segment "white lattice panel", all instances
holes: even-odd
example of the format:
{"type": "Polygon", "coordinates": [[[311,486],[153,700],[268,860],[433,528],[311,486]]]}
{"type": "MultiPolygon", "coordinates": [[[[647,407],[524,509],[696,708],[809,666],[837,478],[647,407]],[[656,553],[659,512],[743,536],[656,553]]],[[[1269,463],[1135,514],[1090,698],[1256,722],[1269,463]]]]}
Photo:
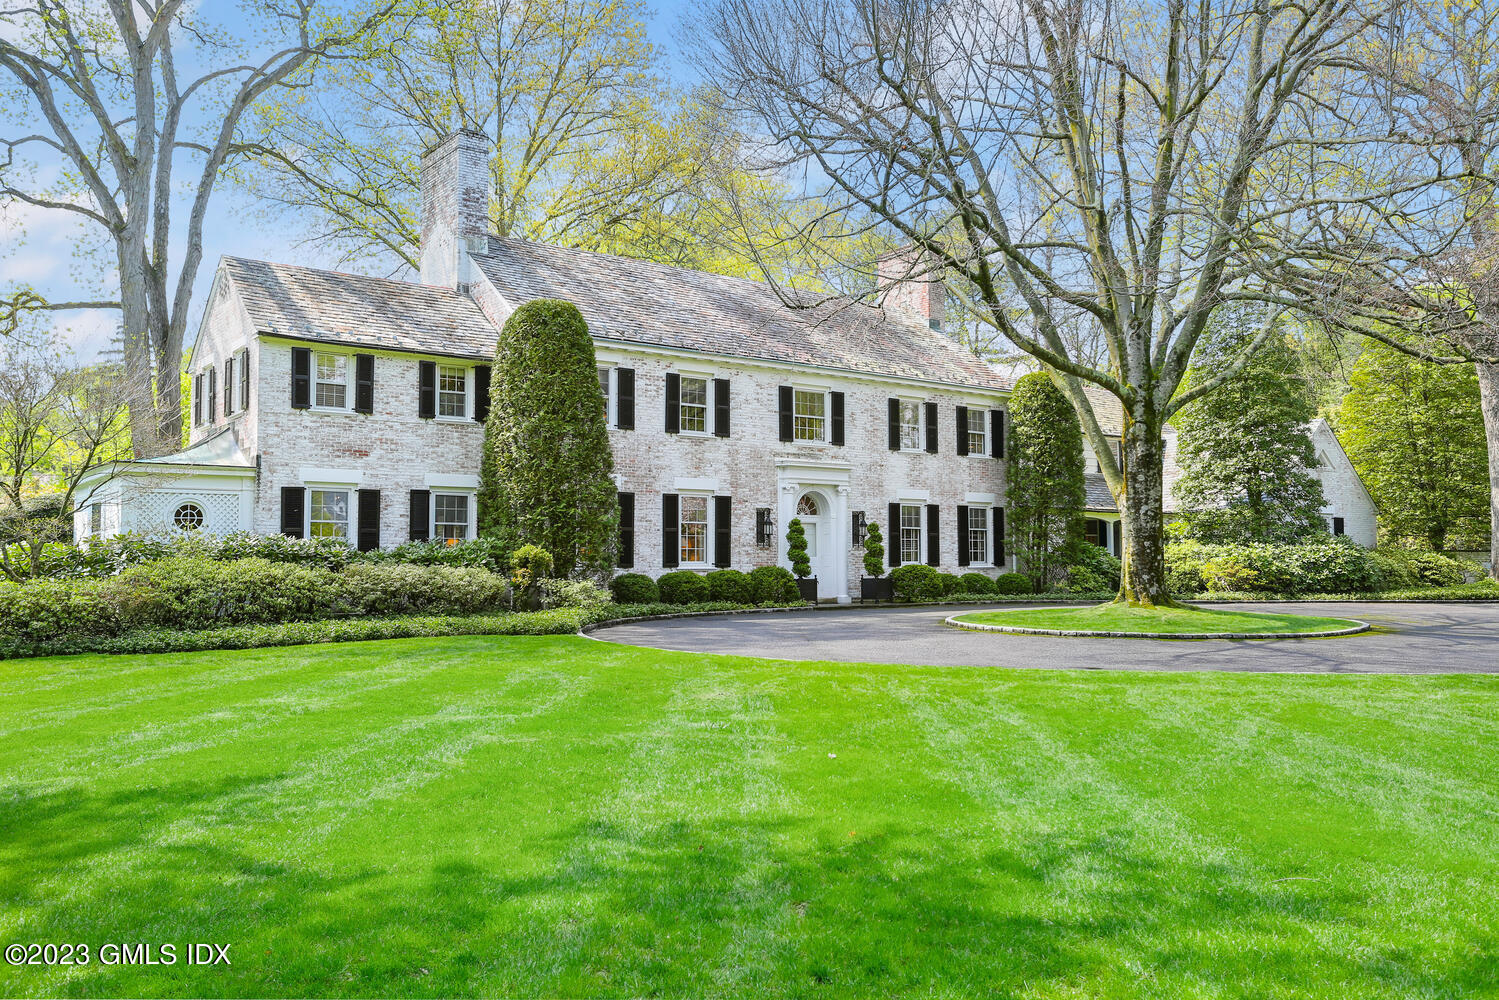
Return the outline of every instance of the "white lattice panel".
{"type": "Polygon", "coordinates": [[[150,491],[140,496],[134,504],[138,530],[146,531],[174,528],[173,515],[184,503],[195,503],[202,509],[204,517],[202,531],[211,534],[226,534],[243,529],[239,515],[239,498],[234,495],[180,491],[150,491]]]}

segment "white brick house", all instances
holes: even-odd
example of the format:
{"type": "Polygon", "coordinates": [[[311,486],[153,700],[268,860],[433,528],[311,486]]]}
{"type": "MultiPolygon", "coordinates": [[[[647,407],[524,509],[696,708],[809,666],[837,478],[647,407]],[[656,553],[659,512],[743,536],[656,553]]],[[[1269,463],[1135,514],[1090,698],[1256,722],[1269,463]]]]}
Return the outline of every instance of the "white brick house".
{"type": "MultiPolygon", "coordinates": [[[[786,564],[784,534],[793,516],[805,522],[820,596],[845,602],[859,593],[861,525],[881,523],[890,566],[919,560],[949,570],[994,573],[1013,568],[1004,547],[1006,377],[942,335],[942,288],[925,280],[897,280],[881,308],[855,303],[804,310],[787,308],[766,284],[487,235],[488,147],[482,134],[459,132],[423,157],[421,282],[402,282],[233,258],[220,261],[190,362],[192,426],[188,450],[176,456],[126,466],[77,517],[78,537],[161,528],[341,536],[365,549],[420,539],[473,537],[489,367],[501,326],[518,305],[538,297],[567,299],[579,306],[594,339],[622,508],[621,566],[654,575],[671,570],[786,564]]],[[[1117,511],[1090,487],[1096,541],[1118,551],[1117,511]]],[[[895,257],[885,263],[893,280],[908,269],[895,257]]]]}

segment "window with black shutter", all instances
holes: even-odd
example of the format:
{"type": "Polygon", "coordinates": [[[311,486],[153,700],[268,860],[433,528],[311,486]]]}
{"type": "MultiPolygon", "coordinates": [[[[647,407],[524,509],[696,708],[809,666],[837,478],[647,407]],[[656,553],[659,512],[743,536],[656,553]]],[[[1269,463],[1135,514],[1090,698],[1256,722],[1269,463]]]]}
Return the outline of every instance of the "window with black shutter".
{"type": "Polygon", "coordinates": [[[380,491],[375,489],[358,489],[357,494],[358,512],[357,547],[360,552],[374,551],[380,547],[380,533],[381,499],[380,491]]]}
{"type": "Polygon", "coordinates": [[[634,543],[635,497],[634,492],[618,492],[618,500],[620,509],[618,551],[618,567],[631,569],[634,565],[634,543]]]}
{"type": "Polygon", "coordinates": [[[794,391],[793,386],[778,386],[778,411],[779,441],[784,442],[791,442],[794,438],[794,391]]]}
{"type": "Polygon", "coordinates": [[[234,359],[232,356],[224,361],[224,414],[226,418],[232,415],[234,411],[234,393],[235,389],[234,370],[234,359]]]}
{"type": "Polygon", "coordinates": [[[715,496],[714,501],[714,566],[721,568],[729,568],[732,559],[731,534],[732,504],[730,496],[715,496]]]}
{"type": "Polygon", "coordinates": [[[730,437],[730,381],[726,379],[713,379],[714,407],[714,433],[716,437],[725,438],[730,437]]]}
{"type": "Polygon", "coordinates": [[[281,533],[286,536],[299,539],[305,537],[306,491],[304,487],[282,487],[281,492],[281,533]]]}
{"type": "Polygon", "coordinates": [[[888,515],[886,537],[886,547],[888,563],[892,568],[902,565],[901,504],[891,502],[888,506],[888,515]]]}
{"type": "Polygon", "coordinates": [[[679,498],[677,494],[662,494],[662,567],[671,568],[679,566],[679,498]]]}
{"type": "Polygon", "coordinates": [[[204,376],[200,373],[193,378],[193,426],[200,426],[203,421],[204,376]]]}
{"type": "Polygon", "coordinates": [[[1342,517],[1332,517],[1332,534],[1335,536],[1343,536],[1345,533],[1345,519],[1342,517]]]}
{"type": "Polygon", "coordinates": [[[940,565],[940,528],[939,507],[935,504],[926,504],[927,528],[927,564],[935,567],[940,565]]]}
{"type": "Polygon", "coordinates": [[[437,410],[437,364],[433,361],[420,361],[418,384],[419,401],[418,414],[420,418],[435,418],[437,410]]]}
{"type": "Polygon", "coordinates": [[[363,414],[372,414],[374,410],[374,355],[358,353],[354,355],[355,365],[354,411],[363,414]]]}
{"type": "Polygon", "coordinates": [[[900,400],[893,397],[888,399],[888,449],[892,451],[899,451],[901,447],[901,433],[900,400]]]}
{"type": "Polygon", "coordinates": [[[474,403],[473,412],[475,421],[482,423],[486,421],[490,409],[492,374],[492,369],[490,365],[477,365],[474,369],[474,403]]]}
{"type": "Polygon", "coordinates": [[[680,433],[681,403],[681,376],[677,373],[666,373],[666,385],[664,425],[666,433],[680,433]]]}
{"type": "Polygon", "coordinates": [[[424,542],[430,539],[431,506],[431,494],[429,490],[411,490],[409,505],[409,540],[424,542]]]}
{"type": "MultiPolygon", "coordinates": [[[[958,565],[962,567],[970,565],[969,552],[969,507],[965,505],[958,505],[957,510],[957,543],[958,565]]],[[[966,435],[966,429],[961,420],[959,429],[960,435],[960,442],[966,435]]]]}
{"type": "Polygon", "coordinates": [[[938,452],[938,405],[933,402],[926,402],[925,407],[925,451],[934,454],[938,452]]]}
{"type": "Polygon", "coordinates": [[[215,368],[211,367],[207,370],[207,400],[205,408],[205,417],[210,424],[218,420],[217,407],[217,373],[215,368]]]}
{"type": "Polygon", "coordinates": [[[991,456],[1000,459],[1005,458],[1005,435],[1004,412],[1000,410],[990,410],[991,436],[991,456]]]}
{"type": "Polygon", "coordinates": [[[831,445],[840,446],[845,445],[845,396],[843,392],[834,391],[830,393],[831,411],[831,445]]]}
{"type": "Polygon", "coordinates": [[[237,369],[239,374],[240,389],[238,406],[242,411],[250,408],[250,357],[249,350],[241,351],[240,362],[237,369]]]}
{"type": "Polygon", "coordinates": [[[635,373],[633,369],[619,367],[616,371],[616,406],[615,423],[617,428],[632,430],[635,426],[635,373]]]}
{"type": "Polygon", "coordinates": [[[292,353],[291,395],[291,407],[299,409],[307,409],[311,407],[312,365],[312,351],[308,348],[293,348],[292,353]]]}
{"type": "Polygon", "coordinates": [[[994,565],[1003,566],[1006,560],[1005,533],[1005,522],[1004,509],[997,507],[992,510],[993,522],[994,550],[994,565]]]}
{"type": "Polygon", "coordinates": [[[960,456],[965,456],[969,454],[968,428],[969,412],[967,407],[959,405],[956,409],[956,453],[960,456]]]}

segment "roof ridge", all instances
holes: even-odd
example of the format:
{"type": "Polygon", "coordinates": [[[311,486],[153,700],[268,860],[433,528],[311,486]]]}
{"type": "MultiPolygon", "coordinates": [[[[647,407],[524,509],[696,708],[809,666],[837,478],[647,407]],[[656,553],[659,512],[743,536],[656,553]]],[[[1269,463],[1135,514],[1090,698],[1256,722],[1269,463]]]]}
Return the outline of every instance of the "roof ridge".
{"type": "Polygon", "coordinates": [[[308,273],[360,280],[392,285],[407,289],[423,289],[447,292],[457,295],[462,295],[456,290],[446,286],[402,279],[382,277],[307,265],[245,257],[231,254],[223,254],[220,262],[233,262],[294,270],[308,273]]]}

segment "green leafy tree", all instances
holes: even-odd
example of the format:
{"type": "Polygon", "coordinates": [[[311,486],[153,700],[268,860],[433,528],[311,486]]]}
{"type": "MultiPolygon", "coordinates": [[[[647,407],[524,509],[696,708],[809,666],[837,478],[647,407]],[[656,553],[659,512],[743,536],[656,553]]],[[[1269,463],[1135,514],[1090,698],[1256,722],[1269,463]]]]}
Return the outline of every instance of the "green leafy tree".
{"type": "Polygon", "coordinates": [[[607,575],[614,565],[618,525],[617,491],[611,480],[612,460],[593,346],[584,318],[570,302],[542,299],[520,306],[508,320],[500,334],[492,373],[491,408],[486,423],[479,500],[480,534],[496,537],[508,547],[535,544],[550,553],[558,577],[607,575]]]}
{"type": "MultiPolygon", "coordinates": [[[[1312,385],[1305,376],[1300,359],[1284,336],[1276,335],[1254,354],[1238,378],[1230,380],[1182,409],[1177,418],[1179,461],[1184,473],[1174,488],[1188,536],[1210,543],[1286,542],[1327,533],[1321,512],[1326,500],[1315,472],[1316,456],[1308,428],[1317,411],[1312,385]]],[[[1214,379],[1243,351],[1251,333],[1232,327],[1216,337],[1188,377],[1185,389],[1214,379]]]]}
{"type": "Polygon", "coordinates": [[[1370,341],[1351,372],[1351,388],[1338,410],[1338,428],[1345,450],[1379,508],[1382,532],[1393,539],[1420,541],[1438,551],[1450,547],[1486,547],[1489,506],[1486,448],[1477,374],[1472,367],[1425,363],[1384,344],[1370,341]]]}
{"type": "Polygon", "coordinates": [[[1059,580],[1084,543],[1084,474],[1081,427],[1072,405],[1045,372],[1037,372],[1021,377],[1010,396],[1009,409],[1010,429],[1007,496],[1008,540],[1022,571],[1029,576],[1039,593],[1059,580]]]}
{"type": "Polygon", "coordinates": [[[787,553],[794,574],[799,578],[805,578],[811,573],[811,565],[807,549],[807,543],[804,526],[799,518],[795,518],[789,523],[786,536],[788,548],[787,553]]]}
{"type": "Polygon", "coordinates": [[[870,521],[866,527],[866,537],[864,543],[863,565],[866,574],[871,577],[878,578],[883,574],[885,553],[882,534],[878,523],[870,521]]]}

